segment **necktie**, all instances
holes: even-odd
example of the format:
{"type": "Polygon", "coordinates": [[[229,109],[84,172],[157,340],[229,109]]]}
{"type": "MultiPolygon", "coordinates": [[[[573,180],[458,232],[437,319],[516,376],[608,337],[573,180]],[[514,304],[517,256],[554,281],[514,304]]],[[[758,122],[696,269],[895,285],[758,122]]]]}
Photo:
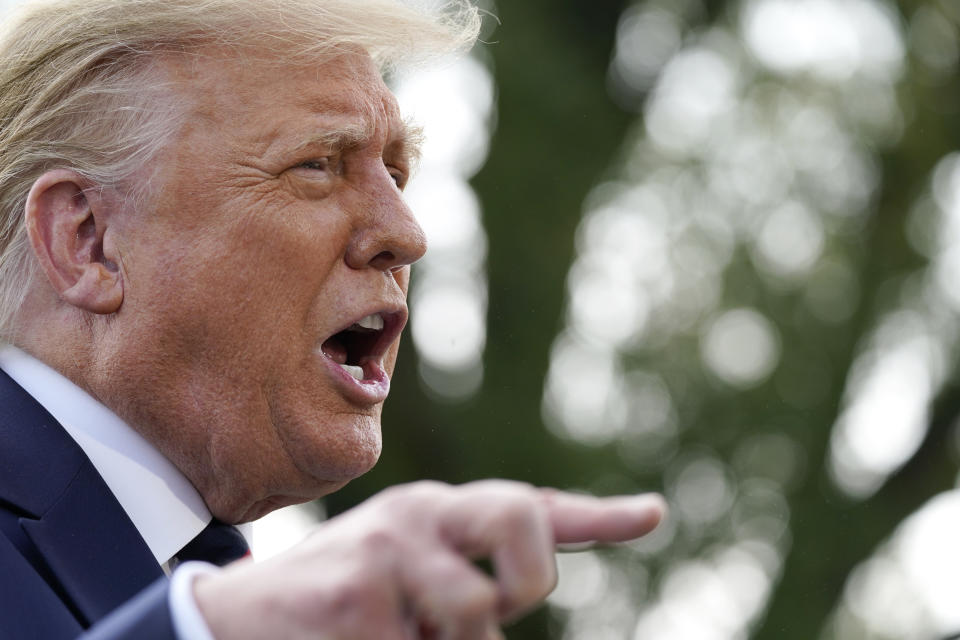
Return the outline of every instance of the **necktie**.
{"type": "Polygon", "coordinates": [[[249,548],[246,541],[236,527],[224,523],[214,518],[207,527],[175,555],[178,562],[184,562],[192,560],[199,560],[222,566],[249,554],[249,548]]]}

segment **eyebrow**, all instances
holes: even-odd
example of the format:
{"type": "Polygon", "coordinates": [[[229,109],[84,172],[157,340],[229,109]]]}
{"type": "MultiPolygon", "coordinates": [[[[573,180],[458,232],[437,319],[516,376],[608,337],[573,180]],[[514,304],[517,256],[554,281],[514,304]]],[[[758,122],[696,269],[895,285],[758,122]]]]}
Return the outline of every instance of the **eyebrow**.
{"type": "Polygon", "coordinates": [[[329,127],[304,139],[295,149],[299,150],[311,146],[322,146],[337,150],[360,146],[370,138],[372,134],[370,123],[348,123],[343,125],[329,127]]]}
{"type": "Polygon", "coordinates": [[[423,127],[417,124],[410,118],[403,119],[400,133],[392,144],[395,144],[401,156],[408,165],[412,166],[417,164],[421,157],[425,139],[423,127]]]}
{"type": "MultiPolygon", "coordinates": [[[[368,120],[361,123],[354,122],[327,128],[307,138],[297,146],[297,150],[312,146],[320,146],[338,151],[361,146],[369,141],[373,134],[373,125],[368,120]]],[[[399,132],[387,142],[386,148],[409,164],[414,165],[420,158],[424,139],[423,128],[409,119],[405,119],[401,124],[399,132]]]]}

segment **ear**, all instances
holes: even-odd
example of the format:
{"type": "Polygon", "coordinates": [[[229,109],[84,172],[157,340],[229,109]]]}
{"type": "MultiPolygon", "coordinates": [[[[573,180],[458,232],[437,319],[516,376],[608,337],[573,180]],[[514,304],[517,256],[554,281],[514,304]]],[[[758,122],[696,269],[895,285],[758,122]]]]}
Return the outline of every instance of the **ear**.
{"type": "Polygon", "coordinates": [[[25,214],[28,235],[33,251],[50,283],[64,301],[78,308],[97,314],[109,314],[117,311],[123,300],[123,283],[107,204],[94,190],[84,191],[89,182],[71,170],[59,169],[47,172],[35,181],[28,195],[25,214]]]}

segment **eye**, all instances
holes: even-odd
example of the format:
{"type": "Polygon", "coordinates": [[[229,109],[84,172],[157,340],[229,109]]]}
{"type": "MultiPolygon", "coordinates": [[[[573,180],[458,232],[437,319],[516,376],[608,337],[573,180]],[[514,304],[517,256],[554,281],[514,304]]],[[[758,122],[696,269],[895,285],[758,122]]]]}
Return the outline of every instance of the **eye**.
{"type": "Polygon", "coordinates": [[[301,161],[291,167],[290,172],[300,180],[303,181],[325,185],[329,185],[339,176],[343,174],[343,168],[341,159],[337,156],[320,156],[301,161]]]}
{"type": "Polygon", "coordinates": [[[386,168],[397,186],[402,192],[408,181],[408,174],[398,168],[387,165],[386,168]]]}
{"type": "Polygon", "coordinates": [[[331,159],[327,157],[322,158],[312,159],[301,163],[295,168],[300,168],[317,171],[329,171],[331,168],[331,159]]]}

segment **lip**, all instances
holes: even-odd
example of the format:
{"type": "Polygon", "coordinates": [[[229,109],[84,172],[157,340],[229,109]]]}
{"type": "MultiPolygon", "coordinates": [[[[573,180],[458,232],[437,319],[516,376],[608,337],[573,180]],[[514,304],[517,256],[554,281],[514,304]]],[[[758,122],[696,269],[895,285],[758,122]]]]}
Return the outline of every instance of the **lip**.
{"type": "Polygon", "coordinates": [[[363,365],[365,379],[361,381],[356,379],[345,371],[327,355],[320,352],[321,358],[339,390],[349,401],[362,406],[376,405],[385,401],[389,393],[390,385],[390,378],[382,366],[376,363],[367,363],[363,365]]]}
{"type": "Polygon", "coordinates": [[[399,307],[375,309],[358,314],[339,328],[320,340],[317,351],[336,386],[344,397],[353,403],[363,406],[375,405],[385,401],[390,391],[390,377],[383,365],[383,359],[389,349],[399,337],[407,321],[408,312],[406,306],[399,307]],[[364,372],[364,380],[358,380],[345,371],[342,367],[323,351],[322,345],[335,335],[342,332],[369,315],[380,315],[384,321],[384,327],[366,355],[357,362],[364,372]]]}

